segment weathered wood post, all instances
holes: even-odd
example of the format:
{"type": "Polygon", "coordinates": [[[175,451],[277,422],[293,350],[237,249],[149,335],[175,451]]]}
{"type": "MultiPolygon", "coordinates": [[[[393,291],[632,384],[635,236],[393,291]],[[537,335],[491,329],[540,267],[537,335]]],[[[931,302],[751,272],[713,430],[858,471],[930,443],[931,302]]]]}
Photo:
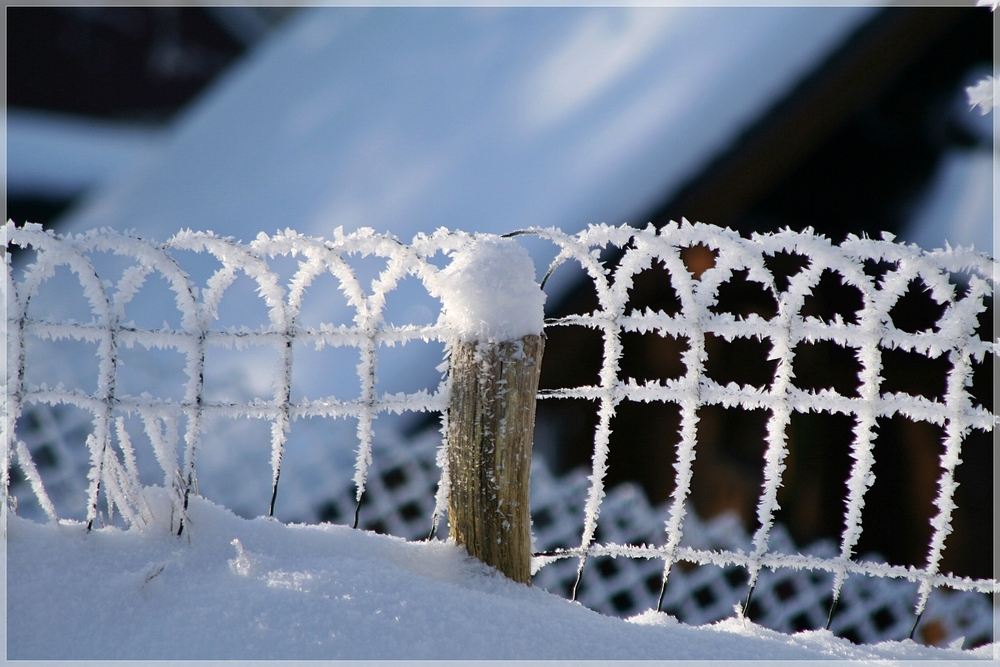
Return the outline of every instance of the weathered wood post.
{"type": "Polygon", "coordinates": [[[529,506],[529,479],[536,396],[544,341],[542,333],[544,294],[535,281],[534,266],[526,251],[513,240],[490,236],[481,238],[455,253],[452,263],[440,273],[438,285],[443,305],[443,320],[456,329],[458,335],[449,347],[451,392],[446,437],[450,494],[448,512],[451,537],[475,557],[517,582],[530,583],[531,538],[529,506]]]}

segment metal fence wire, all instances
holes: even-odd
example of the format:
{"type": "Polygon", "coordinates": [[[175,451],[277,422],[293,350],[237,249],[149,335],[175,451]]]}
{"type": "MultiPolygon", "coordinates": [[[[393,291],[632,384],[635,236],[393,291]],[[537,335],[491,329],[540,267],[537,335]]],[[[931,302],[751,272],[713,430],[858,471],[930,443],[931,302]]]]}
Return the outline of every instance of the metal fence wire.
{"type": "MultiPolygon", "coordinates": [[[[587,312],[547,320],[545,328],[582,327],[599,333],[603,352],[596,383],[541,391],[542,400],[583,399],[597,406],[590,475],[552,478],[541,464],[534,466],[532,507],[536,543],[535,582],[614,613],[635,612],[641,604],[670,611],[692,622],[707,622],[733,610],[732,591],[743,590],[737,612],[764,617],[763,609],[785,609],[776,625],[789,630],[826,625],[856,639],[898,638],[900,599],[912,606],[911,635],[932,599],[952,616],[949,634],[962,626],[956,600],[984,600],[998,591],[997,579],[956,576],[940,569],[955,510],[956,471],[971,432],[991,433],[997,420],[992,404],[970,390],[995,363],[998,343],[988,318],[999,265],[987,256],[962,249],[928,251],[891,240],[850,237],[838,245],[809,231],[745,236],[715,227],[681,222],[658,229],[594,225],[575,235],[548,228],[515,233],[554,248],[546,279],[568,265],[585,274],[595,290],[597,306],[587,312]],[[925,565],[903,567],[856,556],[867,492],[873,484],[878,420],[896,417],[935,425],[943,435],[925,565]],[[852,420],[851,469],[845,481],[841,540],[799,552],[775,517],[788,451],[787,426],[797,413],[836,414],[852,420]],[[756,528],[743,543],[689,512],[701,407],[735,407],[767,413],[762,485],[756,508],[756,528]],[[669,502],[654,510],[638,490],[606,489],[612,420],[622,402],[672,404],[680,413],[669,502]],[[705,370],[707,338],[766,341],[774,375],[765,386],[717,382],[705,370]],[[800,386],[792,367],[801,344],[830,343],[849,351],[858,365],[856,392],[800,386]],[[636,333],[683,340],[683,373],[673,378],[636,379],[621,373],[622,336],[636,333]],[[882,359],[891,350],[947,361],[945,388],[937,397],[884,386],[882,359]],[[857,294],[857,308],[825,318],[807,314],[804,305],[821,282],[833,279],[857,294]],[[774,300],[773,313],[735,313],[719,307],[719,293],[736,280],[751,282],[774,300]],[[638,275],[656,271],[676,296],[679,306],[671,311],[630,307],[630,295],[638,275]],[[914,288],[936,303],[934,320],[914,331],[895,322],[893,308],[914,288]],[[712,259],[697,271],[684,258],[691,249],[704,250],[712,259]],[[820,590],[824,602],[795,607],[802,591],[820,590]],[[858,616],[864,598],[879,601],[878,610],[858,616]],[[778,257],[796,268],[782,273],[772,270],[778,257]],[[862,617],[880,631],[860,630],[862,617]]],[[[441,460],[411,458],[405,473],[370,475],[395,449],[379,448],[374,425],[380,414],[442,411],[447,405],[447,385],[379,392],[375,376],[379,359],[398,344],[447,344],[453,333],[426,316],[416,324],[386,310],[395,292],[433,303],[424,285],[473,235],[445,230],[404,242],[366,229],[325,240],[288,231],[243,243],[206,233],[184,231],[163,243],[105,229],[78,236],[57,236],[37,226],[6,224],[6,263],[7,345],[2,482],[8,501],[30,515],[30,505],[52,520],[111,521],[115,511],[129,525],[149,521],[143,491],[150,461],[173,498],[174,528],[182,534],[188,497],[198,491],[198,460],[217,447],[216,423],[257,421],[269,425],[269,471],[246,470],[265,487],[273,515],[284,459],[307,447],[293,437],[309,421],[354,423],[353,510],[346,512],[334,493],[321,502],[320,516],[416,537],[406,526],[443,513],[447,485],[436,485],[441,460]],[[353,350],[353,373],[337,369],[338,382],[353,378],[353,391],[320,393],[297,379],[305,352],[331,354],[353,350]],[[236,351],[236,364],[251,365],[263,389],[232,393],[213,385],[229,371],[214,361],[224,351],[236,351]],[[307,303],[331,297],[320,289],[329,278],[348,315],[331,319],[307,303]],[[244,299],[259,305],[259,322],[226,322],[227,303],[244,299]],[[166,295],[160,323],[132,314],[154,289],[166,295]],[[405,521],[371,521],[372,507],[389,504],[405,521]],[[355,259],[375,258],[377,269],[366,274],[355,259]]]]}
{"type": "MultiPolygon", "coordinates": [[[[409,539],[426,538],[439,476],[435,461],[438,439],[427,434],[404,447],[376,444],[369,490],[360,508],[360,527],[409,539]]],[[[842,589],[838,612],[828,625],[831,633],[862,645],[904,639],[911,633],[918,586],[904,578],[850,577],[842,589]]],[[[830,607],[833,574],[821,570],[783,568],[763,571],[747,615],[754,623],[785,633],[824,628],[830,607]]],[[[585,606],[608,616],[631,617],[656,607],[661,591],[663,564],[659,559],[601,557],[585,569],[576,599],[585,606]]],[[[734,606],[747,596],[747,570],[737,565],[695,565],[685,562],[671,574],[661,604],[662,610],[691,625],[709,624],[734,615],[734,606]]],[[[552,551],[578,542],[583,523],[583,509],[589,485],[587,472],[580,468],[564,476],[553,476],[545,462],[536,458],[532,470],[531,510],[535,550],[552,551]]],[[[993,617],[989,596],[977,592],[935,589],[915,637],[924,643],[944,646],[963,639],[968,649],[993,641],[993,617]]],[[[610,489],[602,504],[600,535],[607,542],[662,545],[669,505],[651,506],[641,488],[627,482],[610,489]]],[[[728,513],[706,522],[694,514],[687,515],[682,546],[705,550],[749,551],[751,540],[737,516],[728,513]]],[[[541,568],[532,578],[532,584],[568,599],[573,594],[578,566],[567,558],[541,568]]],[[[770,545],[773,551],[831,558],[837,555],[837,544],[824,538],[798,548],[781,524],[773,526],[770,545]]],[[[348,522],[355,509],[354,487],[346,484],[324,496],[318,511],[321,521],[348,522]]]]}

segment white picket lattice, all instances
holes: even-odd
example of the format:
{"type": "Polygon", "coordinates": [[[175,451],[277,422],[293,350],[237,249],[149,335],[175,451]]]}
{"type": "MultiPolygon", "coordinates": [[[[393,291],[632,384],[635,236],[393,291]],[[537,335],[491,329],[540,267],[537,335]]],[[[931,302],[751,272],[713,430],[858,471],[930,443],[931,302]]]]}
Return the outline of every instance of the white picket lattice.
{"type": "MultiPolygon", "coordinates": [[[[838,245],[811,233],[784,232],[748,238],[708,225],[680,223],[657,230],[593,225],[577,235],[545,228],[517,232],[552,242],[557,252],[549,273],[568,261],[579,263],[596,288],[598,307],[592,312],[547,321],[547,327],[584,326],[602,333],[603,357],[598,384],[541,392],[541,399],[583,398],[599,406],[592,465],[581,513],[580,545],[551,549],[535,560],[542,574],[562,568],[566,558],[579,558],[576,577],[586,585],[584,566],[589,558],[625,557],[657,566],[662,582],[686,576],[672,571],[677,562],[741,569],[751,590],[760,587],[769,570],[802,569],[827,576],[833,601],[848,595],[846,581],[871,577],[905,580],[919,586],[913,609],[919,618],[936,588],[992,594],[1000,590],[995,579],[969,579],[939,572],[954,509],[955,472],[969,430],[992,431],[997,419],[988,406],[974,404],[969,389],[974,366],[996,358],[998,344],[991,331],[986,339],[977,320],[994,293],[998,266],[989,257],[956,248],[930,252],[891,241],[851,238],[838,245]],[[926,565],[919,569],[855,559],[866,492],[872,483],[877,419],[898,415],[944,428],[944,450],[926,565]],[[756,511],[759,526],[748,545],[697,545],[684,539],[696,519],[687,515],[698,429],[698,408],[711,405],[766,410],[768,417],[763,486],[756,511]],[[787,447],[785,431],[792,414],[811,411],[852,416],[854,423],[843,535],[834,553],[794,554],[774,522],[787,447]],[[612,417],[621,401],[666,402],[680,406],[681,422],[676,451],[674,490],[660,528],[662,539],[641,547],[601,529],[612,496],[605,489],[612,417]],[[705,337],[767,339],[777,371],[768,387],[721,385],[705,374],[705,337]],[[827,340],[853,351],[861,367],[857,396],[798,388],[791,370],[797,343],[827,340]],[[652,382],[620,377],[621,335],[652,332],[687,340],[682,377],[652,382]],[[881,390],[881,354],[890,348],[948,360],[947,389],[940,399],[881,390]],[[804,316],[803,304],[826,273],[859,291],[862,304],[852,321],[804,316]],[[715,308],[720,290],[738,271],[772,295],[778,307],[774,317],[740,316],[715,308]],[[681,303],[677,314],[627,309],[634,276],[659,266],[681,303]],[[943,309],[933,328],[910,333],[897,327],[888,313],[912,284],[920,284],[943,309]],[[681,250],[701,245],[714,253],[713,265],[696,277],[683,262],[681,250]],[[767,259],[783,253],[803,259],[803,268],[779,282],[768,268],[767,259]],[[617,262],[601,261],[608,249],[617,250],[617,262]]],[[[163,244],[108,230],[61,238],[34,226],[6,225],[7,247],[21,246],[32,261],[16,270],[8,257],[5,283],[8,368],[5,392],[3,487],[9,498],[12,464],[50,521],[60,519],[53,489],[84,489],[86,523],[98,521],[100,496],[129,523],[142,524],[146,512],[134,441],[139,434],[148,442],[167,488],[172,489],[177,530],[183,530],[187,496],[197,490],[197,460],[210,419],[263,420],[270,424],[270,509],[272,514],[290,433],[302,419],[356,420],[355,502],[363,501],[373,459],[374,422],[381,413],[441,411],[447,403],[446,386],[391,394],[377,391],[375,368],[386,347],[418,340],[445,343],[452,334],[445,326],[387,321],[386,297],[409,277],[425,285],[436,273],[442,257],[468,243],[472,235],[444,230],[407,243],[367,230],[323,240],[285,232],[243,244],[207,233],[181,232],[163,244]],[[276,357],[269,396],[249,399],[217,398],[207,379],[206,361],[216,349],[255,350],[270,349],[276,357]],[[357,396],[295,395],[294,351],[302,346],[358,349],[357,396]],[[96,360],[93,382],[68,386],[34,381],[27,349],[61,341],[82,345],[96,360]],[[64,473],[43,475],[27,434],[55,431],[68,413],[86,447],[85,486],[64,473]],[[135,392],[124,384],[123,350],[134,348],[177,352],[184,358],[177,391],[135,392]],[[45,284],[67,268],[89,306],[89,319],[35,312],[45,284]],[[241,275],[252,280],[267,317],[259,326],[221,326],[219,312],[232,285],[241,275]],[[349,321],[304,322],[306,291],[325,275],[333,276],[351,314],[349,321]],[[161,327],[129,320],[131,304],[155,278],[166,284],[176,310],[161,327]],[[213,258],[204,282],[197,282],[186,262],[194,252],[213,258]],[[381,257],[380,270],[366,283],[350,257],[381,257]],[[95,257],[115,256],[125,265],[111,276],[99,274],[95,257]],[[294,265],[284,282],[275,266],[288,258],[294,265]],[[138,417],[142,434],[129,430],[138,417]]],[[[62,428],[46,455],[70,459],[84,448],[62,428]]],[[[442,497],[415,501],[420,506],[447,506],[442,497]]]]}

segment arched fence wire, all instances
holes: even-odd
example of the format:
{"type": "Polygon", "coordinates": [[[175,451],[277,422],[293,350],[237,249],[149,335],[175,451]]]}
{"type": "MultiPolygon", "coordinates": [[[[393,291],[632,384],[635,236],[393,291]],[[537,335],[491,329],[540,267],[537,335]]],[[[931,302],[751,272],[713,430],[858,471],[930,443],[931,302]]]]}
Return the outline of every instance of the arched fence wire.
{"type": "MultiPolygon", "coordinates": [[[[589,560],[611,555],[661,564],[659,608],[677,563],[708,564],[745,571],[748,608],[762,571],[787,568],[832,574],[831,616],[848,578],[858,576],[906,580],[918,585],[914,614],[918,621],[934,588],[996,593],[998,581],[942,573],[941,563],[955,508],[955,476],[969,432],[992,432],[997,420],[992,407],[971,394],[974,370],[995,364],[998,343],[990,323],[981,322],[996,289],[997,263],[985,256],[958,248],[930,252],[884,239],[849,238],[838,245],[808,231],[751,236],[686,221],[656,230],[598,225],[574,235],[547,228],[515,233],[552,244],[554,258],[545,278],[575,264],[593,285],[598,306],[587,312],[547,320],[546,327],[583,327],[599,332],[603,351],[597,383],[540,391],[542,400],[583,399],[597,405],[591,469],[582,503],[579,546],[549,550],[534,557],[536,570],[576,558],[578,583],[589,560]],[[938,426],[944,436],[924,566],[898,566],[856,559],[867,492],[873,483],[878,420],[897,416],[938,426]],[[767,415],[763,478],[751,541],[743,547],[684,545],[694,474],[701,408],[714,405],[764,411],[767,415]],[[672,490],[656,545],[599,540],[613,418],[622,402],[671,403],[681,411],[674,453],[672,490]],[[852,419],[851,468],[845,483],[843,530],[835,553],[806,555],[784,551],[774,525],[792,415],[811,412],[843,415],[852,419]],[[705,371],[709,336],[728,341],[751,338],[768,342],[775,373],[767,385],[720,384],[705,371]],[[798,386],[793,366],[799,343],[829,341],[852,352],[859,367],[855,393],[798,386]],[[683,339],[683,373],[677,377],[639,380],[621,373],[622,336],[630,332],[683,339]],[[941,396],[883,390],[882,357],[890,349],[947,361],[946,386],[941,396]],[[849,317],[820,318],[804,313],[804,305],[821,281],[831,276],[858,294],[859,305],[849,317]],[[719,307],[719,294],[739,275],[772,297],[776,308],[770,315],[733,313],[719,307]],[[932,325],[912,331],[895,323],[892,309],[914,285],[928,293],[940,312],[932,325]],[[674,311],[629,308],[636,277],[656,271],[680,303],[674,311]],[[712,257],[701,269],[692,269],[684,254],[697,247],[712,257]],[[775,272],[775,257],[791,258],[795,270],[775,272]]],[[[80,518],[90,526],[118,514],[128,523],[141,525],[149,520],[134,442],[148,443],[172,500],[174,530],[183,534],[190,495],[198,492],[198,460],[211,419],[265,421],[270,431],[269,513],[274,514],[290,433],[304,420],[355,421],[355,525],[367,483],[378,416],[390,413],[439,412],[447,406],[447,382],[411,391],[379,392],[376,369],[386,348],[418,341],[446,344],[453,333],[433,321],[435,302],[422,287],[472,235],[444,230],[403,243],[389,235],[364,230],[323,240],[288,231],[242,243],[208,233],[182,232],[162,243],[108,230],[61,238],[36,226],[4,226],[8,248],[21,248],[16,268],[8,251],[6,271],[7,382],[5,390],[3,487],[9,499],[12,471],[29,487],[39,507],[52,522],[62,517],[49,491],[59,480],[46,480],[22,433],[42,426],[51,410],[67,405],[88,416],[78,430],[88,455],[80,518]],[[250,351],[269,349],[267,395],[218,398],[208,364],[216,350],[250,351]],[[310,395],[308,383],[296,385],[298,351],[356,349],[356,365],[330,371],[353,379],[353,392],[310,395]],[[124,350],[173,350],[183,361],[174,393],[125,383],[124,350]],[[95,364],[80,363],[95,376],[88,381],[51,383],[31,366],[48,363],[46,343],[78,343],[95,364]],[[223,325],[220,313],[237,280],[249,280],[267,315],[256,325],[223,325]],[[430,306],[431,318],[411,324],[387,313],[387,300],[404,285],[430,306]],[[137,316],[150,283],[158,281],[169,296],[162,326],[137,316]],[[307,303],[333,298],[317,286],[324,276],[332,276],[341,308],[337,317],[308,311],[307,303]],[[66,284],[87,303],[75,318],[58,308],[66,284]],[[351,258],[378,258],[377,270],[366,274],[351,258]]],[[[448,504],[442,484],[435,504],[438,514],[448,504]]]]}

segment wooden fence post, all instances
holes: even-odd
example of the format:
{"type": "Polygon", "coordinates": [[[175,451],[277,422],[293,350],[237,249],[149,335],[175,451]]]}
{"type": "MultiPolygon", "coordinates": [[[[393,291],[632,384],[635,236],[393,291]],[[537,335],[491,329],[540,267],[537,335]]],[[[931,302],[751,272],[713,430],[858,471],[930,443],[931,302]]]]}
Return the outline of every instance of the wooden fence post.
{"type": "Polygon", "coordinates": [[[456,337],[449,346],[451,392],[446,437],[449,494],[448,517],[451,537],[477,558],[516,582],[530,583],[531,539],[529,504],[529,481],[536,398],[543,347],[544,294],[535,280],[534,266],[527,252],[511,239],[486,236],[478,237],[454,254],[451,264],[439,273],[431,290],[443,300],[442,321],[455,329],[456,337]]]}
{"type": "Polygon", "coordinates": [[[452,390],[449,407],[447,443],[451,485],[448,515],[451,537],[481,561],[499,570],[510,579],[523,583],[530,582],[531,539],[529,505],[529,477],[538,379],[544,343],[542,335],[528,335],[517,340],[498,342],[458,342],[451,351],[452,390]]]}

